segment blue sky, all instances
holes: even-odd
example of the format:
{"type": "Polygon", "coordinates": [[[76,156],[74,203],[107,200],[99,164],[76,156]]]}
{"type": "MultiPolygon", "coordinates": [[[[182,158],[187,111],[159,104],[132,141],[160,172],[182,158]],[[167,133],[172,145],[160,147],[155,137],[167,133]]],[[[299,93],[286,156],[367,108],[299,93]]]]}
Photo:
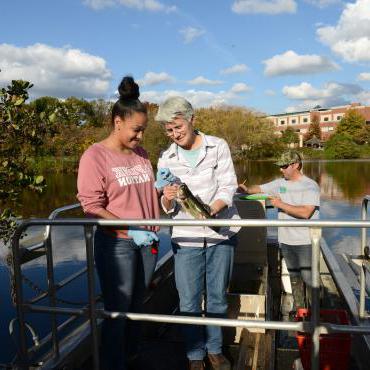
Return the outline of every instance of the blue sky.
{"type": "Polygon", "coordinates": [[[32,97],[48,95],[63,98],[73,96],[89,99],[99,98],[114,99],[119,81],[125,74],[131,74],[139,82],[142,100],[159,103],[170,95],[181,95],[187,98],[197,107],[228,105],[242,106],[269,114],[310,108],[316,105],[331,106],[357,101],[370,105],[370,0],[340,1],[336,0],[158,0],[14,0],[2,1],[0,13],[0,86],[4,86],[12,79],[25,79],[33,82],[32,97]]]}

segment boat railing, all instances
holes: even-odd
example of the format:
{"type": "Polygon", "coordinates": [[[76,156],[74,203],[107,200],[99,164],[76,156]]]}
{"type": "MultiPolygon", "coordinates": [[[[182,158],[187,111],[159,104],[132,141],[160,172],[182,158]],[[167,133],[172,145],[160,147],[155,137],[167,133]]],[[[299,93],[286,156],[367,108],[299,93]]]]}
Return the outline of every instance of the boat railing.
{"type": "MultiPolygon", "coordinates": [[[[55,307],[57,302],[72,303],[67,301],[58,299],[56,293],[86,273],[87,267],[82,268],[58,283],[55,283],[52,243],[51,224],[46,224],[44,232],[41,233],[41,237],[37,242],[30,246],[26,247],[22,244],[22,234],[19,238],[19,251],[17,264],[21,265],[39,257],[45,255],[46,259],[47,273],[48,289],[44,291],[38,287],[34,289],[39,293],[36,296],[29,300],[29,304],[35,304],[48,296],[50,306],[55,307]]],[[[70,325],[74,323],[78,317],[73,315],[67,320],[58,326],[55,313],[51,313],[51,333],[41,340],[36,342],[27,352],[31,353],[34,351],[39,350],[44,346],[51,341],[53,344],[53,352],[59,356],[59,349],[58,332],[60,332],[70,325]]],[[[55,220],[63,213],[81,208],[80,202],[58,208],[52,211],[48,217],[49,220],[55,220]]],[[[19,309],[18,312],[18,319],[21,331],[23,331],[27,325],[19,321],[19,309]]],[[[20,283],[25,279],[20,270],[19,279],[20,283]]],[[[15,292],[17,296],[17,284],[15,284],[15,292]]],[[[32,282],[29,284],[33,287],[36,285],[32,282]]],[[[14,273],[14,282],[17,277],[14,273]]],[[[89,303],[85,302],[86,308],[89,303]]],[[[9,331],[13,333],[13,329],[9,331]]]]}
{"type": "MultiPolygon", "coordinates": [[[[94,369],[99,369],[98,332],[97,320],[104,318],[114,319],[124,317],[133,320],[186,324],[215,325],[232,327],[270,329],[275,330],[307,332],[311,334],[312,342],[311,362],[313,370],[319,370],[319,360],[320,334],[331,333],[350,333],[356,335],[370,334],[370,326],[348,325],[340,325],[320,322],[320,241],[322,228],[359,228],[366,229],[370,227],[370,220],[364,219],[356,221],[326,220],[291,220],[231,219],[187,220],[153,219],[140,220],[126,219],[117,220],[73,218],[53,219],[35,219],[25,220],[20,223],[13,237],[12,244],[14,279],[16,298],[17,315],[19,323],[19,363],[21,368],[28,368],[29,364],[26,336],[26,327],[25,314],[29,312],[48,313],[54,316],[52,325],[53,357],[56,361],[59,356],[59,345],[55,315],[64,315],[89,318],[91,332],[94,369]],[[123,312],[110,312],[97,307],[95,299],[95,283],[93,249],[93,232],[96,225],[103,226],[204,226],[269,227],[309,227],[312,244],[312,260],[311,317],[309,321],[297,322],[267,321],[219,319],[204,317],[189,317],[170,315],[146,314],[123,312]],[[50,230],[51,226],[80,226],[84,228],[87,264],[88,306],[80,308],[74,308],[58,307],[55,294],[56,286],[54,282],[52,244],[51,246],[50,230]],[[24,301],[21,273],[20,237],[28,227],[37,225],[49,227],[45,245],[46,249],[48,278],[49,306],[37,305],[33,302],[24,301]]],[[[67,206],[60,209],[72,209],[67,206]]],[[[73,209],[78,207],[74,204],[73,209]]]]}
{"type": "MultiPolygon", "coordinates": [[[[361,232],[361,245],[360,258],[362,261],[360,272],[360,294],[359,315],[360,319],[364,319],[369,317],[365,311],[365,298],[366,274],[366,270],[370,271],[369,265],[370,259],[370,254],[369,247],[367,244],[367,229],[362,227],[361,232]]],[[[368,195],[363,198],[361,209],[362,220],[367,220],[368,203],[370,199],[370,195],[368,195]]]]}

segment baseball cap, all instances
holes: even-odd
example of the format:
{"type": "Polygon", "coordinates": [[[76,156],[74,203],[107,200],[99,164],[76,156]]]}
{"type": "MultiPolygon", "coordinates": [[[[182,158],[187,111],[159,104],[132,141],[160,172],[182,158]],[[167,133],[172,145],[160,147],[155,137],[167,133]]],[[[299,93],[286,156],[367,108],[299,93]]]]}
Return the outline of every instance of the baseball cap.
{"type": "Polygon", "coordinates": [[[283,153],[279,158],[277,162],[275,162],[275,165],[280,166],[288,165],[290,164],[297,163],[301,163],[302,161],[301,157],[298,152],[290,150],[288,151],[283,153]]]}

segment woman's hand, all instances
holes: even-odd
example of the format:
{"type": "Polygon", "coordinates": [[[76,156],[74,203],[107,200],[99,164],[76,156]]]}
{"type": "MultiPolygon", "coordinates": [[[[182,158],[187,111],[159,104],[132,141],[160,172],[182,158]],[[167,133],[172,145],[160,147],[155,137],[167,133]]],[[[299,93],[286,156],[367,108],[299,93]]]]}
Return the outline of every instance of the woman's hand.
{"type": "Polygon", "coordinates": [[[163,188],[163,195],[167,201],[171,201],[175,199],[177,196],[178,188],[179,190],[179,185],[175,184],[171,185],[168,185],[163,188]]]}
{"type": "Polygon", "coordinates": [[[166,186],[173,184],[177,182],[180,182],[180,180],[170,172],[169,168],[159,168],[157,172],[155,186],[157,189],[161,189],[165,187],[166,186]]]}
{"type": "Polygon", "coordinates": [[[147,246],[151,245],[155,242],[156,242],[160,241],[156,233],[148,230],[141,229],[134,229],[130,228],[128,231],[128,236],[132,238],[135,244],[139,246],[147,246]]]}

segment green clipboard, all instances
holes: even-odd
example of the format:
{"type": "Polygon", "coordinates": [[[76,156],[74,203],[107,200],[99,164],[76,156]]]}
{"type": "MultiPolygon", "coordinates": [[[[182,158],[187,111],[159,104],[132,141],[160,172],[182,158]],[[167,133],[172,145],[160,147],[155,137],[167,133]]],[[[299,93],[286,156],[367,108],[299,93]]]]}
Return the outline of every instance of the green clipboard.
{"type": "Polygon", "coordinates": [[[269,199],[269,195],[265,194],[252,194],[248,195],[245,195],[239,196],[239,199],[244,200],[263,200],[265,201],[269,199]]]}

